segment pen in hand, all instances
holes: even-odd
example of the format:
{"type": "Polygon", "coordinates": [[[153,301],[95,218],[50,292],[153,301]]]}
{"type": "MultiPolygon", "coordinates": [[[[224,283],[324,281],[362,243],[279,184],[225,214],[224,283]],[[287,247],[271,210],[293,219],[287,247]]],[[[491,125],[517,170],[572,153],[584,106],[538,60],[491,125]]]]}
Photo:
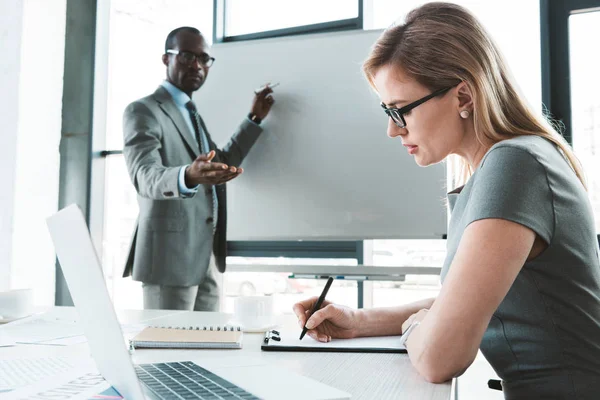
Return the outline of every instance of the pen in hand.
{"type": "Polygon", "coordinates": [[[331,285],[333,281],[333,277],[329,277],[323,290],[323,291],[313,306],[313,307],[306,321],[301,334],[299,340],[302,340],[308,330],[306,327],[306,324],[312,315],[318,310],[319,310],[331,285]]]}
{"type": "Polygon", "coordinates": [[[272,89],[272,88],[276,87],[281,83],[277,82],[273,84],[268,84],[259,88],[255,89],[254,92],[256,94],[260,93],[262,91],[268,87],[272,89]]]}

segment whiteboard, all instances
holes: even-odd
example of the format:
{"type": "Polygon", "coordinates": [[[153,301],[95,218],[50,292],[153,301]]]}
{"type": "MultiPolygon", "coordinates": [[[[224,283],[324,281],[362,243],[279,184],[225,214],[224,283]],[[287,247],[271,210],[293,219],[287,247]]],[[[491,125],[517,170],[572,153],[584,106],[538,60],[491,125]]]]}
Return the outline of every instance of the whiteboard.
{"type": "Polygon", "coordinates": [[[417,165],[401,144],[400,139],[391,139],[386,136],[387,118],[379,105],[380,101],[362,75],[361,65],[381,31],[351,31],[337,33],[315,34],[213,45],[212,53],[216,60],[203,87],[193,96],[214,140],[220,146],[225,145],[236,128],[250,110],[253,90],[268,82],[281,82],[274,90],[275,105],[263,123],[264,131],[243,163],[244,173],[228,184],[228,240],[350,240],[388,238],[440,238],[446,231],[445,168],[443,164],[422,168],[417,165]]]}

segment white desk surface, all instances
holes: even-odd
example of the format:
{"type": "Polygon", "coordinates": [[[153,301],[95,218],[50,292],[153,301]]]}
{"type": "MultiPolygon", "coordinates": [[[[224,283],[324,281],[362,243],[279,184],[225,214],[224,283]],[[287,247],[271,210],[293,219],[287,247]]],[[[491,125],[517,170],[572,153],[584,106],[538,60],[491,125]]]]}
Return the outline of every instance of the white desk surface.
{"type": "MultiPolygon", "coordinates": [[[[447,400],[451,398],[451,383],[433,384],[426,382],[411,365],[407,354],[339,353],[271,352],[261,351],[260,346],[265,334],[244,333],[243,350],[136,350],[133,356],[134,363],[192,360],[202,365],[202,358],[251,356],[257,357],[352,394],[352,399],[394,399],[447,400]]],[[[225,325],[232,315],[222,313],[192,312],[161,310],[117,310],[120,322],[129,324],[168,325],[225,325]]],[[[90,355],[88,345],[87,343],[67,346],[22,345],[0,348],[0,358],[29,357],[51,357],[73,355],[90,355]]],[[[72,307],[53,307],[47,313],[60,319],[77,319],[76,310],[72,307]]],[[[280,321],[283,326],[296,323],[294,316],[281,316],[280,321]]]]}

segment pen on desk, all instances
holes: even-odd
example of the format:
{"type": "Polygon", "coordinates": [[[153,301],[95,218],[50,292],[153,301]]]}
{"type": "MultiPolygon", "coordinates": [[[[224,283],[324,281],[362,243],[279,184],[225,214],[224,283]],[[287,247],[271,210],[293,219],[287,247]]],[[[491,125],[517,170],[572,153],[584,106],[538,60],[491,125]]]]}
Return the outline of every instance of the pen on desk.
{"type": "Polygon", "coordinates": [[[255,94],[257,94],[259,93],[267,87],[267,86],[271,88],[271,89],[279,85],[281,83],[277,82],[273,84],[268,84],[264,86],[254,90],[255,94]]]}
{"type": "MultiPolygon", "coordinates": [[[[329,277],[323,291],[314,305],[310,313],[309,318],[318,310],[319,310],[331,285],[333,281],[333,277],[329,277]]],[[[304,326],[299,340],[302,340],[308,330],[306,327],[306,322],[309,320],[307,319],[304,326]]]]}

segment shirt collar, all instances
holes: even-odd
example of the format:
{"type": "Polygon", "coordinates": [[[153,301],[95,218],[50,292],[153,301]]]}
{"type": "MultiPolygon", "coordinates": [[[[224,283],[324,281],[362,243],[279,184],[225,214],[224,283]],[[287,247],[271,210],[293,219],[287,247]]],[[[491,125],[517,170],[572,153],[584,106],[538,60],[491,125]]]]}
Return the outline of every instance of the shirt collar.
{"type": "Polygon", "coordinates": [[[189,96],[174,85],[170,81],[164,80],[161,84],[169,93],[178,107],[185,107],[185,104],[191,100],[189,96]]]}

